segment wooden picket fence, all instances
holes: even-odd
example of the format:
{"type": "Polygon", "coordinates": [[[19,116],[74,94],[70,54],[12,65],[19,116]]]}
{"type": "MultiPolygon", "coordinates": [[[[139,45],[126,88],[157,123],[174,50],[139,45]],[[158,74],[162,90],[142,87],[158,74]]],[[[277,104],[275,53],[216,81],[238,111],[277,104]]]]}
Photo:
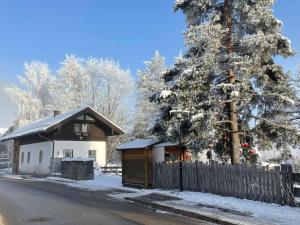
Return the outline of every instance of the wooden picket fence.
{"type": "MultiPolygon", "coordinates": [[[[265,202],[294,206],[295,202],[294,198],[293,177],[292,168],[286,165],[282,165],[274,168],[269,168],[256,165],[224,165],[213,162],[209,165],[199,162],[195,162],[191,163],[183,163],[183,186],[184,190],[211,193],[223,196],[228,196],[265,202]]],[[[152,186],[154,188],[165,189],[179,189],[179,163],[164,163],[154,163],[153,167],[152,186]]]]}

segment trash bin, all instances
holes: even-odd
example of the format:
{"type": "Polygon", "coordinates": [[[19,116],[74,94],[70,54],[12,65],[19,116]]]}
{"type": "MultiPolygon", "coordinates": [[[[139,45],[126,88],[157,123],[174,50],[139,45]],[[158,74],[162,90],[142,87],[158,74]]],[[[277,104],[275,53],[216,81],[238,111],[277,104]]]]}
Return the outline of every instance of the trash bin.
{"type": "Polygon", "coordinates": [[[94,180],[94,176],[93,159],[89,158],[66,158],[61,160],[61,176],[64,178],[75,180],[94,180]]]}

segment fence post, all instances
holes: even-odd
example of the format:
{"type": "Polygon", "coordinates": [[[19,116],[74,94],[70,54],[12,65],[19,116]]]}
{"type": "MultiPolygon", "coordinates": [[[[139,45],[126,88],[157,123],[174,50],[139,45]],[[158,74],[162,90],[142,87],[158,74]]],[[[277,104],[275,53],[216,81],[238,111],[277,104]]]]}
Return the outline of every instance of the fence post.
{"type": "Polygon", "coordinates": [[[282,186],[282,200],[283,198],[282,204],[285,205],[294,206],[295,204],[294,194],[293,181],[293,175],[292,166],[290,165],[282,164],[281,167],[282,186]]]}

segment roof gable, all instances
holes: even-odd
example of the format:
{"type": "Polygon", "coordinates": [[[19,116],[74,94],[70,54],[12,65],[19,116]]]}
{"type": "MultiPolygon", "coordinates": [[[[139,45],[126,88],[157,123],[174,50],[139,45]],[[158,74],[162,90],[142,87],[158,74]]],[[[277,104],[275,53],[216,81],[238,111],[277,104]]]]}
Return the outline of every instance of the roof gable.
{"type": "Polygon", "coordinates": [[[11,133],[0,138],[0,141],[17,138],[23,136],[32,134],[45,132],[46,133],[50,132],[63,124],[67,123],[78,116],[84,113],[91,113],[95,118],[103,123],[112,129],[115,133],[120,135],[125,133],[126,132],[114,123],[99,113],[95,110],[89,107],[81,107],[83,108],[76,109],[56,116],[52,116],[35,121],[16,130],[11,133]]]}

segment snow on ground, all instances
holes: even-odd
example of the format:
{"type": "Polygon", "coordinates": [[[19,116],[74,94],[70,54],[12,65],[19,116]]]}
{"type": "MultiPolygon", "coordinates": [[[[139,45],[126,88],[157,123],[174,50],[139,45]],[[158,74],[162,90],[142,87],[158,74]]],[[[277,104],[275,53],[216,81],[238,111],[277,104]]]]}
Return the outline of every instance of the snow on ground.
{"type": "Polygon", "coordinates": [[[162,194],[171,196],[183,199],[178,201],[158,202],[160,204],[167,205],[173,207],[195,212],[202,209],[198,205],[204,205],[237,211],[255,218],[262,220],[266,220],[270,221],[275,224],[295,225],[299,224],[300,218],[300,208],[295,208],[287,206],[283,206],[255,201],[230,197],[224,197],[212,194],[207,193],[191,192],[187,191],[181,192],[173,191],[151,190],[136,190],[136,193],[124,193],[110,196],[118,198],[133,197],[138,197],[152,193],[162,194]]]}
{"type": "MultiPolygon", "coordinates": [[[[294,208],[287,206],[283,206],[255,201],[248,200],[235,198],[231,197],[224,197],[207,193],[183,192],[169,192],[168,195],[174,196],[183,199],[181,206],[190,208],[199,204],[207,205],[212,206],[239,211],[248,215],[250,215],[259,219],[263,219],[271,221],[277,224],[299,224],[300,218],[300,208],[294,208]]],[[[170,200],[169,204],[172,206],[173,203],[170,200]]]]}
{"type": "Polygon", "coordinates": [[[25,178],[20,175],[13,175],[12,172],[12,168],[3,168],[5,169],[0,169],[0,177],[4,177],[14,179],[23,179],[25,178]]]}
{"type": "MultiPolygon", "coordinates": [[[[287,206],[282,206],[278,205],[230,197],[224,197],[207,193],[191,192],[187,191],[181,192],[175,191],[168,191],[145,189],[139,190],[131,188],[126,188],[122,187],[122,180],[121,176],[97,173],[95,173],[95,180],[77,181],[55,177],[49,177],[45,179],[39,179],[33,178],[34,180],[56,182],[62,182],[69,186],[93,191],[102,190],[106,190],[114,188],[130,191],[130,193],[113,194],[109,195],[114,198],[123,199],[126,197],[138,197],[154,193],[168,195],[182,199],[183,200],[158,202],[158,203],[190,211],[197,212],[197,210],[201,210],[200,204],[209,206],[238,211],[244,214],[249,215],[253,218],[257,218],[259,220],[267,220],[275,224],[292,225],[299,224],[300,218],[300,208],[294,208],[287,206]]],[[[14,176],[11,178],[20,179],[22,178],[19,176],[14,176]]]]}
{"type": "Polygon", "coordinates": [[[154,193],[167,195],[183,199],[178,201],[158,202],[161,204],[166,204],[170,206],[196,212],[201,209],[198,204],[227,209],[234,210],[261,220],[268,220],[276,224],[284,224],[288,225],[299,224],[300,218],[300,208],[294,208],[287,206],[282,206],[278,205],[230,197],[224,197],[212,194],[186,191],[182,192],[174,191],[168,191],[145,189],[139,190],[131,188],[122,188],[122,176],[102,174],[95,174],[95,180],[81,181],[76,181],[54,177],[49,177],[45,180],[57,182],[65,182],[66,185],[73,187],[85,189],[93,191],[100,190],[105,190],[113,188],[121,189],[130,191],[130,193],[113,194],[109,196],[123,200],[126,197],[138,197],[154,193]]]}
{"type": "Polygon", "coordinates": [[[220,208],[229,209],[242,212],[244,214],[261,219],[269,220],[276,224],[299,224],[300,218],[300,208],[294,208],[287,206],[283,206],[255,201],[248,200],[229,197],[224,197],[207,193],[191,192],[186,191],[182,192],[174,191],[168,191],[144,189],[140,190],[129,188],[122,188],[121,176],[101,174],[95,176],[95,180],[85,181],[76,181],[66,184],[73,187],[88,189],[93,191],[114,188],[125,189],[135,192],[110,195],[113,197],[121,199],[125,197],[137,197],[153,193],[168,195],[182,199],[179,201],[175,201],[163,202],[163,204],[167,204],[173,207],[176,205],[176,207],[194,211],[199,204],[218,207],[220,208]]]}
{"type": "Polygon", "coordinates": [[[93,180],[71,180],[58,177],[48,177],[45,179],[38,179],[36,180],[43,181],[62,182],[69,186],[93,191],[100,190],[104,190],[114,188],[122,188],[122,179],[120,176],[114,175],[105,174],[101,174],[97,173],[99,174],[95,174],[95,179],[93,180]]]}

